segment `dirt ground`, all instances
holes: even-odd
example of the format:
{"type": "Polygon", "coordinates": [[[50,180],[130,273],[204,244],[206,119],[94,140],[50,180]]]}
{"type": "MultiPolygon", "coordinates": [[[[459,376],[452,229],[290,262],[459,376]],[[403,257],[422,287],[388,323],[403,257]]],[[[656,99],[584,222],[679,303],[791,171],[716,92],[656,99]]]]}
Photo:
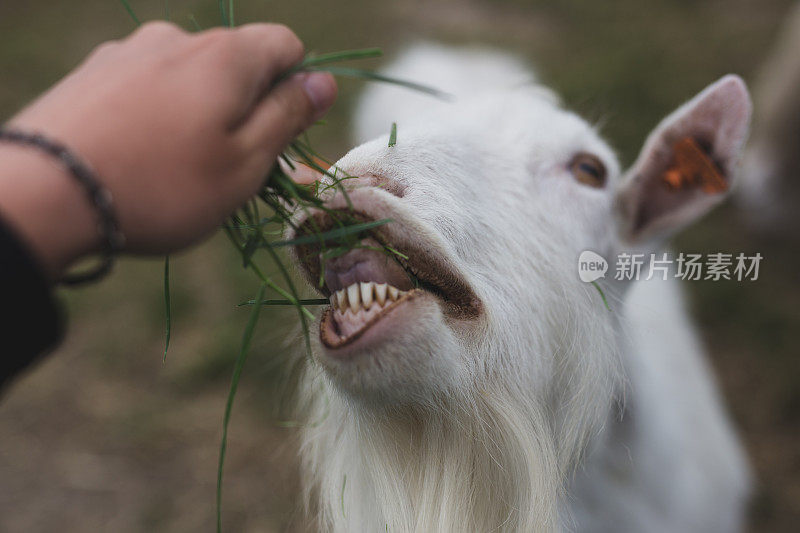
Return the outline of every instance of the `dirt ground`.
{"type": "MultiPolygon", "coordinates": [[[[224,239],[216,239],[173,260],[173,337],[166,365],[161,363],[164,338],[161,260],[123,260],[110,280],[89,289],[61,294],[69,319],[69,335],[59,349],[5,392],[0,407],[0,532],[101,531],[205,531],[213,529],[216,468],[225,396],[247,313],[235,306],[255,293],[256,281],[243,271],[224,239]]],[[[690,2],[683,0],[630,1],[408,0],[402,2],[294,0],[290,2],[238,1],[238,21],[276,20],[293,26],[312,50],[325,51],[380,45],[390,54],[412,39],[426,38],[455,43],[479,42],[510,49],[532,60],[542,80],[558,90],[568,104],[590,120],[599,123],[626,163],[633,159],[647,132],[670,110],[723,73],[736,72],[752,83],[791,2],[787,0],[690,2]]],[[[759,281],[750,284],[697,282],[687,288],[724,393],[755,468],[758,486],[751,513],[751,532],[795,531],[800,520],[800,359],[796,343],[800,319],[800,244],[749,232],[736,208],[728,205],[677,239],[675,248],[695,252],[725,251],[760,252],[765,257],[759,281]]],[[[295,436],[276,413],[276,385],[282,375],[283,333],[294,324],[291,310],[267,310],[234,408],[225,480],[224,523],[228,531],[260,532],[304,530],[295,463],[295,436]]],[[[85,0],[81,2],[0,2],[0,122],[67,72],[99,41],[124,36],[133,26],[116,0],[85,0]]],[[[348,148],[347,118],[360,84],[346,81],[329,124],[311,134],[319,149],[335,159],[348,148]]],[[[205,26],[217,23],[216,1],[172,1],[170,16],[187,27],[190,12],[205,26]]],[[[162,2],[131,0],[142,19],[163,17],[162,2]]]]}

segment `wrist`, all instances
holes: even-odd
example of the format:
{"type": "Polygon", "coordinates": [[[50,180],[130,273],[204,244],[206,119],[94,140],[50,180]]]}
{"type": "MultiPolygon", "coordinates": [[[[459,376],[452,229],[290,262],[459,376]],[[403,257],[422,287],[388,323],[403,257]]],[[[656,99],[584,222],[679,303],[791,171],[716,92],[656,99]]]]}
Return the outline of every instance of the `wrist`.
{"type": "Polygon", "coordinates": [[[15,229],[29,246],[51,280],[58,280],[70,265],[80,258],[98,250],[101,245],[101,237],[97,227],[96,215],[80,186],[58,162],[32,147],[14,145],[0,141],[0,212],[5,220],[15,229]]]}

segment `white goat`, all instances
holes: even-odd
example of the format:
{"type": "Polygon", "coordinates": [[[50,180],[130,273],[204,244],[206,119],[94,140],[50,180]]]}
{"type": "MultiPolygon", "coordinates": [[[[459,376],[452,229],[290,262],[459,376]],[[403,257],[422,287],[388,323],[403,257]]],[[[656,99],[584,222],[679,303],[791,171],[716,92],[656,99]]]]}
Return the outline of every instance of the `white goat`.
{"type": "MultiPolygon", "coordinates": [[[[622,282],[600,280],[612,310],[607,309],[595,288],[577,276],[578,254],[588,249],[610,259],[623,249],[654,250],[661,239],[699,217],[725,196],[694,184],[670,188],[661,180],[672,163],[674,143],[688,137],[702,146],[727,182],[746,136],[751,102],[741,79],[727,75],[669,116],[649,137],[634,168],[623,173],[612,150],[584,120],[560,107],[555,95],[533,84],[533,76],[514,58],[486,51],[458,51],[420,44],[387,69],[390,75],[426,81],[458,96],[451,104],[391,87],[369,88],[357,112],[358,141],[378,137],[355,148],[335,165],[360,179],[347,181],[354,213],[366,220],[393,219],[364,240],[369,249],[357,249],[321,265],[317,248],[300,246],[294,253],[303,273],[315,283],[322,267],[333,306],[323,313],[302,386],[302,404],[308,423],[303,431],[302,455],[307,493],[320,530],[342,532],[473,532],[506,531],[710,532],[739,530],[749,483],[748,467],[720,403],[676,281],[622,282]],[[387,244],[409,257],[395,261],[373,248],[387,244]],[[398,123],[396,146],[387,146],[391,122],[398,123]]],[[[298,214],[298,224],[331,225],[325,213],[298,214]]],[[[348,211],[347,198],[335,193],[327,203],[330,209],[348,211]]]]}

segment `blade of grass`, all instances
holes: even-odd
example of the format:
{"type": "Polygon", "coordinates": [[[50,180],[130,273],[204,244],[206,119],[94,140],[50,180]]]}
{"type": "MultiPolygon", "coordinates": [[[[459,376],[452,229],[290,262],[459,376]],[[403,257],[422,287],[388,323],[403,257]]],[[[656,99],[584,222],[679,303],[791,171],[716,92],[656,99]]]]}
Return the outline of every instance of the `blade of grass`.
{"type": "Polygon", "coordinates": [[[409,260],[409,257],[399,251],[388,245],[384,245],[384,249],[385,248],[392,253],[406,260],[409,260]]]}
{"type": "Polygon", "coordinates": [[[171,19],[170,6],[170,1],[168,0],[164,0],[163,5],[164,3],[164,17],[166,21],[170,21],[171,19]]]}
{"type": "Polygon", "coordinates": [[[202,31],[202,28],[193,14],[189,14],[188,17],[193,26],[195,30],[196,31],[198,32],[202,31]]]}
{"type": "Polygon", "coordinates": [[[225,4],[225,0],[218,0],[218,4],[221,18],[221,22],[223,26],[229,26],[228,17],[226,11],[225,4]]]}
{"type": "MultiPolygon", "coordinates": [[[[316,299],[301,299],[296,302],[290,300],[280,299],[275,299],[263,300],[259,305],[266,306],[296,306],[297,304],[305,306],[309,306],[326,305],[330,303],[329,299],[320,298],[316,299]]],[[[238,304],[239,307],[244,306],[249,306],[257,304],[255,300],[250,300],[238,304]]]]}
{"type": "Polygon", "coordinates": [[[332,241],[390,223],[393,219],[380,219],[382,220],[350,225],[325,232],[315,234],[307,235],[293,239],[268,243],[269,246],[275,247],[292,246],[319,242],[332,241]]]}
{"type": "Polygon", "coordinates": [[[128,1],[129,0],[120,0],[120,1],[126,10],[137,26],[141,25],[141,21],[140,20],[135,13],[128,1]]]}
{"type": "Polygon", "coordinates": [[[162,363],[165,363],[169,346],[171,333],[171,309],[170,288],[169,265],[169,255],[165,256],[164,269],[164,289],[165,311],[165,345],[162,363]]]}
{"type": "MultiPolygon", "coordinates": [[[[298,312],[298,315],[301,322],[301,328],[305,342],[307,355],[311,358],[311,346],[310,335],[306,315],[303,313],[308,313],[308,310],[299,303],[300,298],[288,271],[272,246],[265,247],[272,257],[273,261],[278,267],[292,295],[292,299],[297,302],[295,306],[298,312]]],[[[262,306],[253,306],[257,308],[262,306]]],[[[256,301],[260,301],[258,298],[256,301]]]]}
{"type": "Polygon", "coordinates": [[[453,95],[432,87],[417,83],[388,76],[367,70],[333,65],[329,66],[310,67],[305,70],[314,71],[325,71],[337,76],[349,77],[372,81],[388,83],[404,87],[434,96],[443,100],[454,100],[453,95]]]}
{"type": "Polygon", "coordinates": [[[397,123],[393,121],[392,125],[389,139],[388,143],[388,147],[393,147],[396,145],[397,139],[397,123]]]}
{"type": "Polygon", "coordinates": [[[369,48],[365,49],[348,50],[317,55],[309,56],[304,59],[300,65],[301,68],[305,68],[338,62],[381,57],[384,54],[380,48],[369,48]]]}
{"type": "Polygon", "coordinates": [[[253,237],[249,238],[246,242],[242,252],[243,267],[246,268],[251,261],[253,255],[260,246],[262,242],[262,237],[259,233],[253,237]]]}
{"type": "Polygon", "coordinates": [[[597,290],[601,296],[603,302],[608,310],[611,311],[611,309],[609,305],[606,297],[603,291],[600,287],[598,283],[596,281],[592,281],[591,283],[597,290]]]}
{"type": "Polygon", "coordinates": [[[328,53],[317,55],[307,55],[304,60],[277,78],[278,81],[282,80],[297,72],[332,63],[355,60],[381,57],[383,54],[382,50],[378,48],[369,48],[365,49],[349,50],[328,53]]]}
{"type": "Polygon", "coordinates": [[[234,8],[234,0],[229,0],[228,15],[228,23],[229,27],[234,27],[235,25],[234,8]]]}
{"type": "Polygon", "coordinates": [[[344,501],[344,497],[346,486],[347,478],[345,474],[343,477],[343,481],[341,491],[341,507],[342,515],[345,519],[346,518],[344,501]]]}
{"type": "MultiPolygon", "coordinates": [[[[270,288],[286,299],[293,301],[297,300],[293,296],[274,283],[271,279],[264,275],[254,262],[250,261],[247,266],[255,273],[258,278],[270,288]]],[[[230,227],[224,226],[223,228],[229,239],[239,252],[241,255],[243,252],[242,247],[237,240],[230,227]]],[[[314,320],[314,316],[312,313],[301,306],[301,308],[306,314],[307,318],[314,320]]]]}
{"type": "MultiPolygon", "coordinates": [[[[262,306],[253,306],[250,315],[249,319],[243,334],[240,351],[235,364],[223,420],[223,428],[218,465],[216,499],[217,511],[217,532],[221,533],[222,529],[221,514],[223,472],[227,443],[228,427],[231,415],[233,403],[235,397],[243,367],[246,361],[254,332],[262,306]]],[[[267,287],[267,283],[262,283],[254,300],[262,301],[267,287]]]]}

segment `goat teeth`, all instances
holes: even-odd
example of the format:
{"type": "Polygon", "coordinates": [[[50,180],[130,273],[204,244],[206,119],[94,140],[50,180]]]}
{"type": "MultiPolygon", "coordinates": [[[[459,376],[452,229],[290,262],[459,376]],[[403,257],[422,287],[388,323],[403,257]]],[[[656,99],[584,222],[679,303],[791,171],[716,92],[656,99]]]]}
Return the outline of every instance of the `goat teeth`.
{"type": "Polygon", "coordinates": [[[335,295],[338,306],[341,313],[345,312],[347,305],[346,290],[342,289],[337,291],[335,295]]]}
{"type": "Polygon", "coordinates": [[[388,285],[385,283],[383,284],[375,284],[375,294],[377,302],[382,306],[385,304],[387,293],[387,289],[388,285]]]}
{"type": "Polygon", "coordinates": [[[361,301],[364,309],[369,309],[373,302],[373,290],[374,282],[361,282],[360,285],[361,301]]]}
{"type": "Polygon", "coordinates": [[[349,307],[351,311],[355,314],[360,308],[360,297],[359,284],[355,283],[347,287],[347,292],[349,307]]]}
{"type": "Polygon", "coordinates": [[[393,301],[397,300],[400,294],[400,290],[393,286],[388,286],[388,292],[389,296],[393,301]]]}
{"type": "Polygon", "coordinates": [[[334,291],[334,293],[330,295],[329,300],[331,307],[335,309],[337,306],[337,295],[334,291]]]}

